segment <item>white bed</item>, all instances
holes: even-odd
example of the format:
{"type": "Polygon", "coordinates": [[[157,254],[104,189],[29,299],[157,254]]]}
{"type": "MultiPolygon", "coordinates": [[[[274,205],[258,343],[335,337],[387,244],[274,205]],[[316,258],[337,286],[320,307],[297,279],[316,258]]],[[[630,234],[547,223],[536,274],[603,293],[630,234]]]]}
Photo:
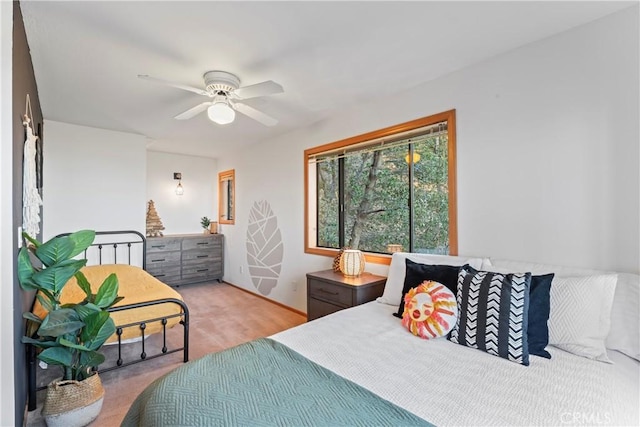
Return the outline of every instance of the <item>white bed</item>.
{"type": "Polygon", "coordinates": [[[639,385],[640,363],[618,352],[609,352],[613,365],[591,360],[548,346],[552,359],[532,357],[528,367],[450,342],[443,338],[432,340],[419,339],[408,332],[392,314],[398,307],[376,302],[341,311],[275,335],[271,338],[291,348],[316,363],[372,391],[382,397],[438,426],[457,425],[639,425],[639,385]]]}
{"type": "Polygon", "coordinates": [[[640,317],[639,312],[640,276],[604,274],[593,271],[487,259],[395,253],[392,258],[384,294],[376,301],[338,312],[263,339],[208,356],[179,368],[154,383],[137,398],[122,425],[156,425],[191,424],[196,414],[203,425],[403,425],[472,426],[489,425],[508,426],[527,425],[550,426],[583,425],[640,426],[640,317]],[[469,264],[474,268],[557,274],[546,290],[547,309],[534,305],[536,313],[549,311],[548,332],[549,342],[567,349],[547,345],[551,359],[530,355],[528,367],[523,359],[518,363],[440,338],[425,340],[412,335],[392,313],[396,312],[404,287],[407,258],[423,264],[460,265],[469,264]],[[357,396],[343,388],[345,382],[365,391],[357,396]],[[299,371],[299,365],[312,365],[309,370],[299,371]],[[390,401],[393,408],[384,412],[390,401]],[[286,354],[286,363],[280,356],[286,354]]]}

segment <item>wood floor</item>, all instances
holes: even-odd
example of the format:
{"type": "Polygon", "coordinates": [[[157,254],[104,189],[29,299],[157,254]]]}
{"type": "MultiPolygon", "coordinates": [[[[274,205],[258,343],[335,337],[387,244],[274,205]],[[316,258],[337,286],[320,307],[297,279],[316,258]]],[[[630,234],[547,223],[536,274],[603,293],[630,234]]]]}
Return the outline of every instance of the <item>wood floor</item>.
{"type": "MultiPolygon", "coordinates": [[[[261,337],[265,337],[306,322],[306,317],[224,283],[202,283],[204,284],[185,285],[177,288],[188,305],[190,312],[190,360],[194,360],[212,352],[216,352],[261,337]]],[[[99,416],[90,426],[94,427],[119,426],[132,402],[145,387],[158,377],[182,365],[182,353],[177,353],[172,355],[163,357],[102,374],[101,378],[105,389],[105,396],[102,410],[99,416]]],[[[38,409],[28,414],[28,426],[45,426],[38,409]]],[[[171,338],[179,341],[178,330],[171,338]]],[[[43,401],[40,395],[38,401],[43,401]]]]}

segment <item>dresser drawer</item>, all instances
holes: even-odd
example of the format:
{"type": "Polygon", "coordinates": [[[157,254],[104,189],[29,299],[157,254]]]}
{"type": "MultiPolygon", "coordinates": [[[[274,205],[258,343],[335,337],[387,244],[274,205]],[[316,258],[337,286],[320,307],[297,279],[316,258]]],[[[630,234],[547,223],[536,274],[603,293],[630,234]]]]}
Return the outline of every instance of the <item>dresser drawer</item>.
{"type": "Polygon", "coordinates": [[[179,284],[181,277],[181,272],[179,266],[177,270],[170,270],[157,272],[153,272],[149,271],[149,274],[166,284],[170,285],[179,284]]]}
{"type": "Polygon", "coordinates": [[[146,259],[147,269],[151,268],[158,265],[179,264],[181,259],[181,254],[178,250],[173,252],[162,252],[148,253],[146,259]]]}
{"type": "Polygon", "coordinates": [[[310,279],[308,283],[309,289],[309,295],[313,298],[320,299],[325,301],[342,305],[344,307],[348,307],[352,305],[352,289],[318,280],[310,279]]]}
{"type": "Polygon", "coordinates": [[[147,243],[147,254],[169,251],[181,251],[181,239],[173,239],[163,238],[156,240],[149,239],[147,243]]]}
{"type": "Polygon", "coordinates": [[[182,270],[182,280],[196,280],[201,279],[214,278],[218,275],[221,270],[221,263],[204,263],[206,264],[190,265],[183,265],[182,270]]]}
{"type": "Polygon", "coordinates": [[[184,240],[182,244],[182,251],[197,249],[204,250],[213,250],[220,249],[222,245],[222,239],[213,237],[203,237],[201,238],[189,238],[184,240]]]}
{"type": "Polygon", "coordinates": [[[184,251],[182,255],[182,260],[183,264],[195,264],[203,262],[222,262],[222,255],[218,251],[198,250],[184,251]]]}
{"type": "Polygon", "coordinates": [[[148,265],[146,269],[150,274],[154,275],[161,274],[180,274],[181,270],[181,265],[179,261],[177,262],[168,263],[162,264],[156,264],[148,265]]]}
{"type": "Polygon", "coordinates": [[[217,280],[221,281],[224,269],[224,257],[223,248],[224,236],[220,234],[195,234],[191,235],[177,235],[151,238],[147,239],[146,270],[152,275],[170,286],[178,286],[192,283],[217,280]]]}

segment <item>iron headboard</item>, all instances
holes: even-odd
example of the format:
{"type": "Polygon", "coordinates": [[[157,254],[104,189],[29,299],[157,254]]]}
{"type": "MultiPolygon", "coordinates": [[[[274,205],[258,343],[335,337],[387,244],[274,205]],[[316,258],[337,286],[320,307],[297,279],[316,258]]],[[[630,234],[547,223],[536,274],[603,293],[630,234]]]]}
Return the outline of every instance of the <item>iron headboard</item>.
{"type": "MultiPolygon", "coordinates": [[[[132,259],[132,248],[138,245],[142,245],[142,257],[141,262],[143,270],[146,270],[146,237],[141,233],[134,230],[121,230],[117,231],[96,231],[96,240],[100,240],[91,245],[83,252],[84,258],[88,258],[91,253],[91,248],[95,248],[97,252],[97,264],[102,266],[103,260],[103,249],[106,253],[107,249],[113,258],[109,258],[109,263],[118,264],[118,255],[122,256],[122,252],[117,249],[125,247],[124,255],[127,260],[127,264],[131,265],[132,259]],[[107,239],[98,239],[99,236],[114,236],[113,240],[107,239]],[[120,235],[120,238],[115,237],[120,235]]],[[[72,233],[62,233],[55,237],[66,236],[72,233]]]]}

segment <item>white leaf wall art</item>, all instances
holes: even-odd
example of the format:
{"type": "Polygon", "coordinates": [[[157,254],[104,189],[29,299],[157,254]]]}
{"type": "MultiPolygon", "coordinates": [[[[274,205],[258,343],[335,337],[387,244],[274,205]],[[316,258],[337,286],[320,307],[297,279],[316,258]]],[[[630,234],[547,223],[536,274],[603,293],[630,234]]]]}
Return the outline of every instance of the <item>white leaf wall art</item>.
{"type": "Polygon", "coordinates": [[[247,259],[250,276],[255,287],[262,295],[268,295],[277,284],[280,273],[283,256],[283,245],[280,231],[278,227],[277,220],[268,202],[264,200],[262,201],[254,202],[249,214],[247,233],[247,259]]]}

